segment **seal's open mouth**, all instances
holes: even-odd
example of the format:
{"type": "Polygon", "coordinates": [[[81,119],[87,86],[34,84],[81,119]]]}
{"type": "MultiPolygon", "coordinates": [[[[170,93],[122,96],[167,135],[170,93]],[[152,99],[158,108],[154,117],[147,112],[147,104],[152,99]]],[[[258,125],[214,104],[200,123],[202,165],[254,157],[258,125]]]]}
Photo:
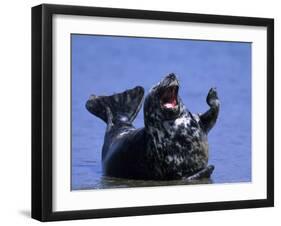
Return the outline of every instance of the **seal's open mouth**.
{"type": "Polygon", "coordinates": [[[178,86],[173,85],[175,86],[170,86],[161,90],[160,97],[160,102],[162,109],[169,109],[173,110],[177,108],[178,106],[178,99],[177,101],[178,93],[178,86]]]}

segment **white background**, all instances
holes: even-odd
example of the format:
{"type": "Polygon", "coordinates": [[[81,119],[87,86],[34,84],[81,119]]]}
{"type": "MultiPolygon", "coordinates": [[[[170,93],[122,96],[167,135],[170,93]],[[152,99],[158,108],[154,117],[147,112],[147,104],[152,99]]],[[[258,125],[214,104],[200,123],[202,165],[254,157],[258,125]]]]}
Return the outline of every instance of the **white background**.
{"type": "Polygon", "coordinates": [[[266,193],[266,94],[266,28],[256,27],[227,26],[203,24],[166,22],[118,19],[91,17],[56,15],[53,19],[54,28],[53,33],[53,74],[54,94],[53,118],[54,122],[53,131],[53,210],[58,211],[78,209],[90,209],[171,204],[208,202],[253,199],[265,199],[266,193]],[[70,162],[65,159],[71,159],[70,152],[71,137],[70,132],[70,74],[70,33],[89,34],[112,34],[116,35],[166,37],[172,38],[214,40],[251,41],[253,58],[252,63],[252,112],[255,112],[252,116],[252,183],[243,183],[189,186],[177,186],[130,189],[109,189],[81,191],[74,192],[69,190],[70,180],[70,162]]]}
{"type": "MultiPolygon", "coordinates": [[[[12,1],[1,2],[1,10],[0,61],[0,101],[1,105],[0,118],[0,168],[1,185],[0,190],[0,225],[32,225],[39,224],[37,221],[30,219],[30,197],[31,133],[31,99],[31,78],[30,74],[31,58],[30,50],[31,46],[30,7],[42,2],[32,0],[28,1],[12,1]]],[[[53,224],[68,225],[146,225],[164,225],[179,224],[214,225],[232,225],[259,224],[263,225],[280,221],[281,201],[280,193],[281,183],[280,175],[281,167],[277,165],[281,156],[279,151],[281,147],[281,129],[281,110],[280,101],[281,95],[280,66],[276,63],[275,72],[275,124],[275,157],[276,161],[275,173],[276,207],[256,209],[193,213],[137,217],[133,217],[78,221],[58,222],[53,224]]],[[[192,2],[176,0],[170,1],[137,0],[123,1],[112,0],[102,1],[71,1],[47,1],[50,3],[97,6],[145,9],[188,12],[197,13],[223,14],[243,16],[275,17],[275,53],[275,62],[280,62],[280,47],[281,33],[279,29],[281,19],[279,1],[247,1],[243,0],[227,1],[214,0],[210,1],[196,1],[192,2]]]]}

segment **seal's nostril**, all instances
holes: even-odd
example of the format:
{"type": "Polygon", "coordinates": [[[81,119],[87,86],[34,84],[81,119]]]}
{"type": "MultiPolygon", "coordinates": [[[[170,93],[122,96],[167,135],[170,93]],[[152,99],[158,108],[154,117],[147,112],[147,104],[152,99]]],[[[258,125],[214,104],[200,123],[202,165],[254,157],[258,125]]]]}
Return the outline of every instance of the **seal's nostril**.
{"type": "Polygon", "coordinates": [[[167,77],[171,79],[175,79],[176,77],[177,76],[173,73],[170,73],[167,77]]]}
{"type": "Polygon", "coordinates": [[[95,95],[90,95],[89,100],[88,98],[89,101],[92,100],[96,99],[98,97],[95,95]]]}

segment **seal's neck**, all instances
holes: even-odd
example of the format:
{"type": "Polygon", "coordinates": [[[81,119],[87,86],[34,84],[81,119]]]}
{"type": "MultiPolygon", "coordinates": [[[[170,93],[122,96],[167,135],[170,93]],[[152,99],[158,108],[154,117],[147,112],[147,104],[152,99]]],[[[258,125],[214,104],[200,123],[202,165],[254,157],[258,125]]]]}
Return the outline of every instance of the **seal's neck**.
{"type": "Polygon", "coordinates": [[[147,133],[149,137],[150,143],[153,143],[154,147],[158,149],[163,148],[169,146],[169,144],[173,144],[174,140],[177,139],[178,134],[179,135],[183,135],[193,119],[189,112],[184,112],[182,115],[177,118],[171,120],[159,121],[160,120],[154,121],[150,121],[150,123],[145,125],[146,133],[147,133]]]}

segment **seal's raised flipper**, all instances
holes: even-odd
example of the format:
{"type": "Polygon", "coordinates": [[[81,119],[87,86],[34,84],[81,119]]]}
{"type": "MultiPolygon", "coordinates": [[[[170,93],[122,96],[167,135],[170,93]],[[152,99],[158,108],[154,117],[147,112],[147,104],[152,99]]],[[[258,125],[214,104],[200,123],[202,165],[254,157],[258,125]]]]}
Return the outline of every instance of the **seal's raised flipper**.
{"type": "Polygon", "coordinates": [[[191,181],[193,180],[197,180],[205,178],[210,178],[211,175],[214,169],[214,166],[212,165],[210,165],[205,168],[201,170],[195,174],[186,178],[183,179],[191,181]]]}
{"type": "Polygon", "coordinates": [[[207,103],[210,107],[210,109],[206,112],[198,117],[200,117],[201,124],[206,133],[207,133],[212,129],[215,124],[218,117],[220,104],[217,94],[217,92],[215,88],[211,88],[209,91],[209,92],[206,99],[207,103]]]}
{"type": "Polygon", "coordinates": [[[137,87],[125,91],[121,93],[119,93],[109,96],[101,96],[91,95],[89,99],[86,103],[87,110],[93,114],[101,119],[108,124],[114,124],[119,122],[122,123],[127,123],[131,124],[135,118],[141,107],[142,102],[144,94],[144,89],[138,85],[137,87]]]}

